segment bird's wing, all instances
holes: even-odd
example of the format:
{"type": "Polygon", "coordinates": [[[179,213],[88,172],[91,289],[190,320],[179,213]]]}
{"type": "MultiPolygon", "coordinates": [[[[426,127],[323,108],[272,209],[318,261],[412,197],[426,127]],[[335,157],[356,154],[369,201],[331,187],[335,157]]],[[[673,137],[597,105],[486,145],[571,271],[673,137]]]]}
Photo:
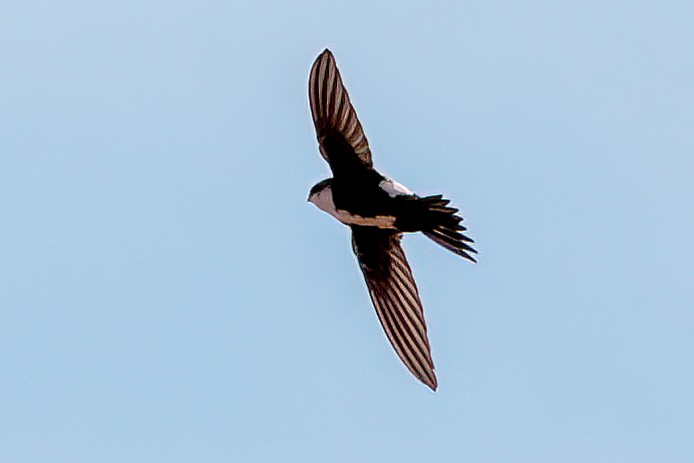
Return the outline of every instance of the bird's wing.
{"type": "Polygon", "coordinates": [[[318,57],[311,68],[309,80],[309,98],[312,115],[322,156],[329,162],[333,171],[342,165],[351,166],[358,163],[370,169],[372,165],[371,154],[367,139],[343,83],[333,55],[327,48],[318,57]]]}
{"type": "Polygon", "coordinates": [[[423,310],[413,275],[400,244],[402,234],[388,230],[371,227],[352,226],[352,243],[367,285],[371,299],[385,333],[396,352],[407,368],[421,381],[433,390],[437,389],[437,382],[430,350],[423,310]]]}

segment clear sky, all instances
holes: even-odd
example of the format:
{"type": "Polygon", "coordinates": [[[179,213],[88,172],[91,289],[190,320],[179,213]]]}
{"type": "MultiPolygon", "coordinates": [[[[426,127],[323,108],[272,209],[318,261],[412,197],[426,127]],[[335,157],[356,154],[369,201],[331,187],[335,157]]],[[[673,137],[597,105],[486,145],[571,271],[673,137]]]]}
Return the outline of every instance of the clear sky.
{"type": "Polygon", "coordinates": [[[694,5],[691,1],[391,2],[251,2],[199,1],[2,1],[0,23],[0,462],[302,462],[693,462],[694,456],[694,5]],[[330,173],[318,152],[307,100],[307,77],[312,60],[327,46],[334,54],[368,137],[377,168],[421,194],[445,193],[460,207],[479,251],[479,265],[470,264],[418,235],[403,240],[424,302],[440,387],[434,394],[405,371],[382,333],[351,250],[348,229],[305,201],[310,187],[330,173]]]}

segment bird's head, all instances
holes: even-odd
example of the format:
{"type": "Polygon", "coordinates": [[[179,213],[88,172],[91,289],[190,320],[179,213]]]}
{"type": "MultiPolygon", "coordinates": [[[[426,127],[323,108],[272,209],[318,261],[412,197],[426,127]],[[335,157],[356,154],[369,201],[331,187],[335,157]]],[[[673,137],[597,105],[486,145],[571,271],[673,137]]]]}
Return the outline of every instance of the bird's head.
{"type": "Polygon", "coordinates": [[[325,212],[332,214],[335,212],[335,207],[333,201],[331,184],[332,186],[332,179],[327,179],[318,183],[312,187],[309,194],[308,201],[312,203],[317,207],[325,212]]]}
{"type": "Polygon", "coordinates": [[[317,197],[321,192],[325,192],[326,189],[330,191],[332,183],[333,178],[329,178],[319,182],[310,189],[309,195],[307,200],[315,204],[317,197]]]}

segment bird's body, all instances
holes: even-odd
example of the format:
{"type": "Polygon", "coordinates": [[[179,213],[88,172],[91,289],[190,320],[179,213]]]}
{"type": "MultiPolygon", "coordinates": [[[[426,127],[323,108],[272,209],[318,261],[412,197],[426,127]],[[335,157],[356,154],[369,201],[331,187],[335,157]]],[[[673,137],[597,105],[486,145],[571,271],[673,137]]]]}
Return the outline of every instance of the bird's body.
{"type": "Polygon", "coordinates": [[[309,201],[352,229],[352,243],[379,319],[390,342],[403,362],[415,376],[434,390],[437,386],[422,307],[412,273],[400,245],[403,232],[421,232],[447,249],[474,262],[472,240],[463,235],[462,218],[456,214],[458,210],[448,206],[449,201],[440,195],[420,197],[403,185],[380,174],[373,167],[368,142],[343,84],[332,54],[326,49],[314,62],[309,79],[309,97],[321,153],[329,164],[334,176],[316,184],[309,193],[309,201]]]}
{"type": "Polygon", "coordinates": [[[382,176],[371,168],[369,172],[355,182],[348,179],[340,181],[333,178],[325,180],[317,184],[318,188],[309,198],[322,210],[332,215],[346,225],[355,225],[372,226],[403,231],[403,222],[416,208],[413,202],[415,195],[403,185],[382,176]]]}

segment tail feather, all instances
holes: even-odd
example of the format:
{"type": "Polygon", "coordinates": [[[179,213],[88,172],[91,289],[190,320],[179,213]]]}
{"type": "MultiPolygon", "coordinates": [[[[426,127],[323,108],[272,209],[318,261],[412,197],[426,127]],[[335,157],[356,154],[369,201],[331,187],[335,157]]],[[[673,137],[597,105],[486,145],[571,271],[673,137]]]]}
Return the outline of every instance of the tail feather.
{"type": "Polygon", "coordinates": [[[429,229],[422,230],[425,235],[443,247],[473,262],[478,262],[472,255],[478,252],[469,245],[475,242],[460,232],[468,230],[464,226],[459,223],[464,219],[458,215],[459,209],[447,206],[451,201],[446,199],[441,195],[435,195],[421,198],[427,208],[429,222],[432,224],[429,229]]]}

